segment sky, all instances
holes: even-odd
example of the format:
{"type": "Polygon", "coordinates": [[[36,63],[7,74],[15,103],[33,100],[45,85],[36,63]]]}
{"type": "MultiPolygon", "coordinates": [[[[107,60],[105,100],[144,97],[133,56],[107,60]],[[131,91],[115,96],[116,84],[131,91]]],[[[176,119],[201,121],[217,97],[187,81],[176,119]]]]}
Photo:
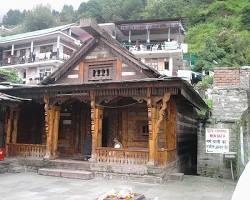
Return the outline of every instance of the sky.
{"type": "Polygon", "coordinates": [[[54,9],[60,11],[62,8],[64,4],[72,5],[75,8],[73,9],[77,9],[81,3],[82,2],[87,0],[71,0],[67,1],[61,0],[0,0],[1,5],[0,8],[0,19],[2,19],[3,15],[7,13],[9,9],[17,9],[22,10],[26,9],[27,10],[31,9],[37,5],[38,4],[42,4],[47,5],[45,4],[50,4],[53,10],[54,9]]]}

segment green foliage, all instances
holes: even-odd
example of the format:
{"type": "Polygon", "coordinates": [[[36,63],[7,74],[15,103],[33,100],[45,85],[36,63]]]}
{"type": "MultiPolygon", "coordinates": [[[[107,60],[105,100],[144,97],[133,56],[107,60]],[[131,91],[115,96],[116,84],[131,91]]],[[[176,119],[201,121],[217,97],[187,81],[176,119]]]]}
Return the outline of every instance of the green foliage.
{"type": "Polygon", "coordinates": [[[191,53],[195,53],[198,57],[198,61],[195,66],[194,70],[200,71],[204,70],[207,71],[215,67],[235,67],[250,64],[249,54],[250,50],[250,33],[248,28],[250,24],[250,16],[249,1],[247,0],[237,0],[239,1],[227,0],[221,1],[217,0],[212,3],[205,6],[203,4],[203,9],[197,8],[194,14],[188,12],[188,24],[190,25],[187,36],[186,41],[189,45],[191,53]]]}
{"type": "Polygon", "coordinates": [[[213,101],[210,99],[206,99],[204,100],[207,105],[209,109],[212,109],[213,105],[213,101]]]}
{"type": "Polygon", "coordinates": [[[196,86],[195,86],[197,90],[202,90],[204,91],[211,87],[213,83],[213,77],[209,76],[204,76],[206,77],[203,77],[202,81],[198,82],[196,86]]]}
{"type": "Polygon", "coordinates": [[[55,25],[56,25],[56,21],[53,15],[52,14],[51,8],[48,6],[38,5],[32,10],[27,12],[27,14],[24,21],[24,26],[27,32],[28,31],[32,31],[44,29],[52,27],[55,25]]]}
{"type": "Polygon", "coordinates": [[[23,13],[22,13],[18,10],[14,10],[10,9],[7,13],[7,14],[3,16],[3,21],[2,21],[4,25],[16,25],[22,22],[24,17],[23,13]]]}
{"type": "Polygon", "coordinates": [[[250,5],[248,5],[248,6],[244,8],[241,12],[241,20],[242,28],[247,30],[250,31],[250,5]]]}
{"type": "Polygon", "coordinates": [[[60,22],[66,23],[70,23],[75,22],[76,18],[75,12],[72,5],[64,5],[61,11],[60,16],[60,22]]]}
{"type": "Polygon", "coordinates": [[[22,83],[22,81],[18,76],[17,71],[13,69],[5,70],[7,69],[0,69],[0,76],[5,78],[8,82],[15,83],[22,83]]]}

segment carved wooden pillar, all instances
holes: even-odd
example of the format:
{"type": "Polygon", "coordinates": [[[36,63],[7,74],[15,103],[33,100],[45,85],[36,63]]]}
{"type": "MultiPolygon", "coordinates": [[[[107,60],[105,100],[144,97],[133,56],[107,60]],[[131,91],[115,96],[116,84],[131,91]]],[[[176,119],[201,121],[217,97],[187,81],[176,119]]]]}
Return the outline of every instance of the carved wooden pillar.
{"type": "Polygon", "coordinates": [[[123,130],[122,135],[122,143],[125,149],[126,148],[128,147],[128,111],[127,109],[123,111],[122,114],[122,132],[123,130]]]}
{"type": "Polygon", "coordinates": [[[46,153],[45,157],[46,159],[50,159],[51,158],[52,148],[52,130],[53,112],[50,107],[49,104],[49,98],[50,97],[46,96],[44,98],[45,105],[44,110],[45,108],[45,124],[46,140],[46,153]]]}
{"type": "Polygon", "coordinates": [[[45,107],[45,123],[46,141],[46,153],[45,158],[47,159],[51,159],[56,157],[58,142],[59,121],[60,119],[60,107],[51,105],[49,103],[49,97],[47,96],[44,97],[45,107]]]}
{"type": "Polygon", "coordinates": [[[6,138],[6,144],[12,143],[11,142],[11,135],[13,124],[13,120],[14,112],[13,108],[10,108],[9,114],[8,116],[7,123],[6,138]]]}
{"type": "Polygon", "coordinates": [[[157,142],[156,140],[157,138],[155,126],[156,126],[156,119],[157,109],[155,105],[153,105],[152,98],[150,97],[149,96],[147,101],[148,113],[148,118],[149,136],[149,159],[148,164],[150,165],[154,165],[155,163],[156,158],[157,142]]]}
{"type": "Polygon", "coordinates": [[[60,120],[60,107],[58,106],[53,106],[53,109],[52,107],[54,117],[52,118],[54,119],[53,122],[52,140],[52,157],[55,158],[57,157],[58,141],[59,124],[60,120]]]}
{"type": "Polygon", "coordinates": [[[96,120],[96,116],[97,112],[96,111],[95,94],[92,90],[90,94],[91,98],[91,129],[92,139],[92,143],[91,160],[94,161],[95,161],[96,157],[97,138],[97,128],[96,130],[97,125],[96,120]]]}
{"type": "Polygon", "coordinates": [[[160,131],[161,126],[165,116],[168,105],[168,101],[170,100],[171,95],[170,93],[166,93],[162,98],[151,97],[149,94],[148,97],[147,103],[148,109],[148,114],[149,134],[149,165],[155,165],[156,162],[158,158],[158,135],[160,131]],[[162,102],[160,107],[158,102],[162,102]]]}

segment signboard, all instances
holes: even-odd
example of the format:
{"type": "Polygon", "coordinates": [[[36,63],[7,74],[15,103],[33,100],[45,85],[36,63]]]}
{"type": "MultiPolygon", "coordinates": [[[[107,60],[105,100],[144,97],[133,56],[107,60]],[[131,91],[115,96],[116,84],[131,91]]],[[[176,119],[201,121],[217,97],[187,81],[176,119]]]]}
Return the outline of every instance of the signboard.
{"type": "Polygon", "coordinates": [[[225,153],[229,152],[229,129],[220,129],[206,128],[206,153],[225,153]]]}

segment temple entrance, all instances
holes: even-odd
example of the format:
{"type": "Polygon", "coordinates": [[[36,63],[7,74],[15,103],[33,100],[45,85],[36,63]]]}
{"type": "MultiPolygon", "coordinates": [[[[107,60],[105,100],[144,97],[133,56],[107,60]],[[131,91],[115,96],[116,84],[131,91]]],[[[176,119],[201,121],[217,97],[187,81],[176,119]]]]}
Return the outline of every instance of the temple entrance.
{"type": "Polygon", "coordinates": [[[102,128],[102,147],[114,147],[114,138],[115,138],[122,143],[122,147],[125,148],[138,149],[136,148],[148,149],[148,120],[147,107],[146,102],[143,101],[139,102],[129,97],[118,97],[103,105],[104,109],[103,111],[102,128]]]}
{"type": "Polygon", "coordinates": [[[91,153],[91,131],[90,124],[91,126],[90,117],[90,105],[81,102],[77,100],[71,100],[66,102],[61,105],[61,109],[59,126],[58,143],[58,156],[61,157],[80,159],[82,159],[85,157],[90,157],[91,153]]]}

